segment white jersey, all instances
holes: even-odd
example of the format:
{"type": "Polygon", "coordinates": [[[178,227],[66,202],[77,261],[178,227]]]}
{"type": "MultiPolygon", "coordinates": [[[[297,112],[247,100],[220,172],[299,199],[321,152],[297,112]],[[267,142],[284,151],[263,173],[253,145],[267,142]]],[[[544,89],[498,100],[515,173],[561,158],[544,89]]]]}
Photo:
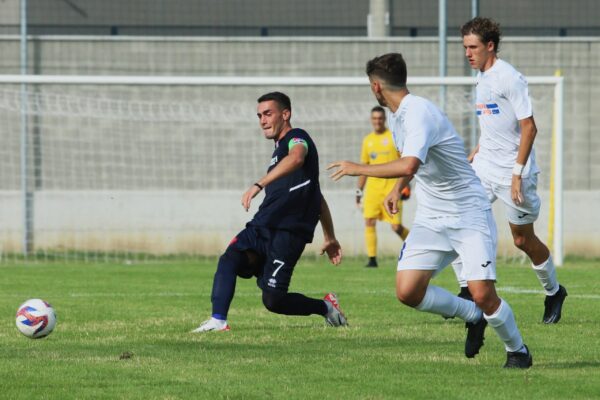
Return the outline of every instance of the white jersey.
{"type": "Polygon", "coordinates": [[[417,157],[422,163],[415,176],[416,184],[415,193],[418,201],[416,222],[422,217],[431,218],[465,215],[490,209],[491,205],[479,180],[467,160],[464,144],[445,114],[431,102],[423,98],[409,94],[402,101],[396,112],[388,114],[388,125],[392,131],[396,147],[403,157],[417,157]]]}
{"type": "MultiPolygon", "coordinates": [[[[473,166],[480,177],[497,184],[510,185],[512,177],[512,170],[517,158],[521,136],[519,121],[532,116],[532,105],[529,97],[527,80],[513,66],[503,60],[497,59],[491,68],[477,74],[476,101],[476,112],[478,116],[481,130],[480,147],[473,162],[473,166]]],[[[523,177],[539,173],[535,160],[535,153],[533,148],[523,172],[523,177]]]]}

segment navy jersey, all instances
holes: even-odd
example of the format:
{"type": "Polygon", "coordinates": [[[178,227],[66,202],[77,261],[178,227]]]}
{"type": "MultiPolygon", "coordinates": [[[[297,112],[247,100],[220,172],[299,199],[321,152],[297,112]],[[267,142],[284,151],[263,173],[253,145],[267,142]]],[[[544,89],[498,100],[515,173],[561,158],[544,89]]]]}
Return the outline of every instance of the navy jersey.
{"type": "Polygon", "coordinates": [[[296,128],[289,131],[281,140],[276,143],[268,171],[272,169],[288,155],[289,149],[295,145],[304,145],[308,150],[302,167],[288,175],[280,178],[265,187],[265,197],[258,211],[248,225],[289,231],[303,238],[308,242],[312,241],[316,225],[319,219],[321,203],[321,194],[319,182],[319,166],[316,146],[307,132],[301,129],[296,128]]]}

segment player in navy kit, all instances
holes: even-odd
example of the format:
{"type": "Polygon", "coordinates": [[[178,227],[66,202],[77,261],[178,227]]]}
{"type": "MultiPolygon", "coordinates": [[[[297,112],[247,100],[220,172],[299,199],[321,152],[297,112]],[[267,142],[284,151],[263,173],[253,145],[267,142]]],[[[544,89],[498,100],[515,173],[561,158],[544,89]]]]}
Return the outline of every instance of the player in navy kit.
{"type": "Polygon", "coordinates": [[[234,295],[237,277],[246,278],[256,277],[258,286],[262,291],[263,304],[271,312],[287,315],[322,315],[331,326],[346,325],[345,315],[341,312],[335,293],[328,293],[323,300],[310,298],[298,293],[289,293],[288,289],[294,268],[303,251],[306,244],[311,242],[317,222],[321,222],[325,241],[321,252],[327,254],[333,264],[339,264],[341,260],[341,247],[335,237],[333,224],[328,206],[320,191],[318,156],[316,146],[307,132],[291,126],[291,103],[288,96],[278,91],[262,95],[258,100],[257,114],[260,125],[266,138],[274,140],[275,147],[267,174],[251,186],[242,196],[241,203],[247,211],[253,198],[261,191],[265,190],[265,197],[254,217],[231,242],[219,261],[213,282],[212,297],[212,317],[192,332],[225,331],[230,330],[227,320],[227,314],[234,295]]]}

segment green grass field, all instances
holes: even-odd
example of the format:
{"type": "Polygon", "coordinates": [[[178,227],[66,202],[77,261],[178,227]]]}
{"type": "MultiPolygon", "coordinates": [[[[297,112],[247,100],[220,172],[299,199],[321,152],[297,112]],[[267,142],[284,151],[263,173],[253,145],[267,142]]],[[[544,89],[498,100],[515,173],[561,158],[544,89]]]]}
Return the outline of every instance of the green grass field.
{"type": "MultiPolygon", "coordinates": [[[[476,359],[466,359],[463,354],[465,331],[461,322],[418,312],[399,304],[394,297],[394,260],[389,259],[377,270],[362,268],[363,260],[347,260],[338,268],[329,265],[322,259],[305,257],[296,269],[291,289],[318,297],[331,290],[336,292],[352,326],[338,329],[325,327],[322,317],[283,317],[266,312],[261,303],[260,294],[253,280],[240,280],[229,318],[232,331],[227,333],[192,334],[188,332],[210,315],[210,291],[216,260],[159,262],[140,265],[108,264],[38,264],[0,265],[0,399],[53,398],[164,399],[195,398],[270,399],[388,399],[443,398],[447,399],[590,398],[600,397],[600,310],[599,261],[569,260],[558,276],[569,292],[561,323],[549,327],[540,323],[544,296],[531,270],[524,265],[501,265],[498,270],[500,294],[512,305],[524,338],[534,354],[534,367],[527,371],[502,370],[505,352],[494,332],[488,328],[485,345],[476,359]],[[19,303],[34,296],[50,301],[58,313],[56,330],[46,339],[30,340],[21,335],[14,326],[14,316],[19,303]],[[134,353],[130,359],[119,359],[123,352],[134,353]]],[[[456,291],[450,267],[433,282],[456,291]]]]}

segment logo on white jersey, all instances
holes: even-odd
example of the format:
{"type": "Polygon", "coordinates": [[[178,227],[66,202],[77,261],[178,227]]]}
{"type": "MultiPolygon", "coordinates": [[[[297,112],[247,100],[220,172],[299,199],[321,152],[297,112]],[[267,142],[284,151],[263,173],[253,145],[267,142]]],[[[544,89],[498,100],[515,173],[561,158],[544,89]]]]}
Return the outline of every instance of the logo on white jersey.
{"type": "Polygon", "coordinates": [[[478,116],[485,115],[499,114],[501,112],[497,103],[477,103],[476,106],[476,113],[478,116]]]}

